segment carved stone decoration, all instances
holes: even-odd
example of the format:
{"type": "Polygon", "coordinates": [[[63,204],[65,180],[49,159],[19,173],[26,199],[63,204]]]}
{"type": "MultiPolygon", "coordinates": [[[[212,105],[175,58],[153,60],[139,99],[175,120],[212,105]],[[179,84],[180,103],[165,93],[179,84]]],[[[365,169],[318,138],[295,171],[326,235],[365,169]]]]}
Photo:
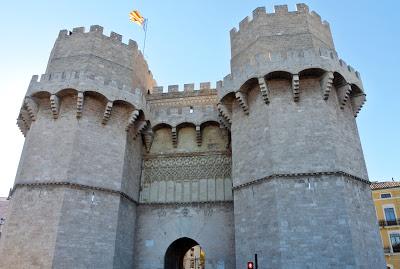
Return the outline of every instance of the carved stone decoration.
{"type": "Polygon", "coordinates": [[[217,106],[218,110],[223,117],[231,124],[232,122],[231,117],[231,113],[225,105],[221,103],[218,103],[217,106]]]}
{"type": "Polygon", "coordinates": [[[204,216],[209,217],[211,217],[213,215],[214,211],[215,210],[211,207],[207,206],[208,207],[204,208],[204,216]]]}
{"type": "Polygon", "coordinates": [[[324,100],[328,100],[332,88],[334,76],[333,72],[326,72],[323,76],[320,82],[322,90],[323,98],[324,100]]]}
{"type": "Polygon", "coordinates": [[[54,94],[53,93],[50,97],[50,105],[54,120],[55,119],[57,119],[59,114],[59,97],[54,94]]]}
{"type": "Polygon", "coordinates": [[[136,139],[139,134],[147,128],[148,122],[146,121],[138,121],[135,123],[134,130],[133,139],[136,139]]]}
{"type": "Polygon", "coordinates": [[[113,102],[109,101],[108,101],[106,105],[105,110],[103,115],[102,124],[105,125],[106,125],[111,115],[112,108],[113,106],[113,102]]]}
{"type": "Polygon", "coordinates": [[[173,157],[163,157],[147,159],[144,163],[144,182],[163,181],[171,180],[175,181],[194,180],[198,179],[221,178],[231,178],[231,160],[229,156],[225,155],[207,155],[205,156],[195,156],[173,157]]]}
{"type": "Polygon", "coordinates": [[[26,136],[28,129],[26,125],[26,124],[22,118],[22,115],[20,114],[17,120],[17,125],[24,136],[26,136]]]}
{"type": "Polygon", "coordinates": [[[360,94],[351,97],[351,102],[353,110],[353,114],[356,118],[361,109],[364,104],[365,104],[366,100],[366,95],[364,93],[360,93],[360,94]]]}
{"type": "Polygon", "coordinates": [[[350,96],[351,91],[352,89],[350,84],[346,84],[338,88],[338,95],[340,107],[340,109],[344,109],[348,100],[350,96]]]}
{"type": "Polygon", "coordinates": [[[174,148],[178,147],[177,146],[177,132],[176,127],[172,127],[171,131],[172,143],[174,148]]]}
{"type": "Polygon", "coordinates": [[[264,77],[258,77],[258,81],[261,93],[265,103],[268,105],[270,101],[269,100],[269,90],[268,88],[264,77]]]}
{"type": "Polygon", "coordinates": [[[292,77],[292,84],[293,100],[296,102],[298,102],[300,97],[299,80],[299,75],[297,74],[293,74],[292,77]]]}
{"type": "Polygon", "coordinates": [[[196,127],[196,141],[198,146],[200,147],[202,143],[202,139],[201,128],[198,124],[196,127]]]}
{"type": "Polygon", "coordinates": [[[36,116],[38,111],[38,106],[36,102],[32,99],[28,97],[27,96],[24,100],[24,106],[25,106],[28,113],[32,121],[34,121],[36,120],[36,116]]]}
{"type": "Polygon", "coordinates": [[[247,99],[247,94],[239,91],[235,93],[235,96],[239,103],[239,104],[242,108],[245,114],[248,115],[249,113],[249,109],[247,99]]]}
{"type": "Polygon", "coordinates": [[[147,153],[149,153],[151,148],[154,137],[154,134],[149,124],[147,124],[145,130],[142,132],[144,144],[146,149],[147,153]]]}
{"type": "Polygon", "coordinates": [[[76,116],[77,118],[81,118],[82,114],[84,98],[84,96],[83,92],[78,92],[77,97],[77,112],[76,116]]]}
{"type": "Polygon", "coordinates": [[[188,208],[184,207],[186,208],[183,208],[181,212],[182,214],[182,216],[187,217],[188,216],[190,212],[188,208]]]}
{"type": "Polygon", "coordinates": [[[158,217],[165,217],[166,215],[166,210],[164,209],[159,209],[157,212],[158,217]]]}
{"type": "Polygon", "coordinates": [[[134,126],[136,120],[139,115],[139,111],[138,110],[134,110],[131,114],[128,120],[128,125],[127,123],[126,131],[129,131],[130,128],[134,126]]]}
{"type": "Polygon", "coordinates": [[[220,113],[219,115],[219,119],[220,127],[224,128],[228,130],[230,130],[231,126],[231,125],[220,113]]]}

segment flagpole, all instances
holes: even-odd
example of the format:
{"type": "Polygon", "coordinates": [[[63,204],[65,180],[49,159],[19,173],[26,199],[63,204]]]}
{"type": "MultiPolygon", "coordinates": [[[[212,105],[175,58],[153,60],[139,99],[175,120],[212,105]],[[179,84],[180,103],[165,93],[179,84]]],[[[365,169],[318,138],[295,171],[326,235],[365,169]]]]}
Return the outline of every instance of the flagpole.
{"type": "Polygon", "coordinates": [[[148,19],[145,19],[144,26],[144,30],[145,34],[144,36],[143,51],[143,57],[145,57],[145,50],[147,35],[147,29],[148,23],[148,19]]]}

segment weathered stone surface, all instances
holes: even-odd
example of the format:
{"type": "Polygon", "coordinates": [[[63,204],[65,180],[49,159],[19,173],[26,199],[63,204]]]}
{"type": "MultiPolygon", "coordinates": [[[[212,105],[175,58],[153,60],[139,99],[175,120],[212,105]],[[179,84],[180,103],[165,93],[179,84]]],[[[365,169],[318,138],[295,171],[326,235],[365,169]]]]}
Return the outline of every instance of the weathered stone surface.
{"type": "MultiPolygon", "coordinates": [[[[17,174],[4,232],[0,242],[0,268],[164,268],[165,255],[170,255],[169,248],[176,240],[184,238],[201,246],[206,251],[206,269],[244,268],[257,252],[260,268],[282,269],[287,268],[385,268],[383,253],[372,203],[367,172],[355,119],[365,101],[365,95],[359,73],[338,58],[328,24],[303,4],[297,4],[297,11],[289,11],[287,6],[275,6],[275,13],[267,13],[264,7],[254,10],[252,20],[245,18],[231,33],[231,72],[213,88],[210,83],[171,85],[164,88],[156,85],[136,42],[122,43],[122,36],[113,32],[108,36],[103,35],[103,27],[94,24],[87,33],[82,27],[61,31],[51,54],[46,72],[41,77],[33,76],[16,123],[26,138],[17,174]]],[[[182,255],[166,257],[177,264],[182,255]]]]}

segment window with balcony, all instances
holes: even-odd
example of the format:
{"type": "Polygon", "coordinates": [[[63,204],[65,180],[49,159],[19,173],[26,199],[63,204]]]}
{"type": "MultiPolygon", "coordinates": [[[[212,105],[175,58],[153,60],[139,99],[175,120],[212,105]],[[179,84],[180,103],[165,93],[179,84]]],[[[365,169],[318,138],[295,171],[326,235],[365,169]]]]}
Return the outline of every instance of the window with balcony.
{"type": "Polygon", "coordinates": [[[390,235],[390,240],[392,248],[392,250],[395,254],[396,253],[400,252],[400,233],[393,233],[391,234],[390,235]]]}

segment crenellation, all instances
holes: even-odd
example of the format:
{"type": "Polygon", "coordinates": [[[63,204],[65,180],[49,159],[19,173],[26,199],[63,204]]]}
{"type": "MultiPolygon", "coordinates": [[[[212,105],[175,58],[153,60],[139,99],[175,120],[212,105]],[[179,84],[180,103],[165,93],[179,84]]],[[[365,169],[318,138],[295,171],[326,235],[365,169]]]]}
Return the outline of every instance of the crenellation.
{"type": "Polygon", "coordinates": [[[85,27],[76,27],[74,28],[73,28],[72,32],[73,34],[80,33],[85,33],[85,27]]]}
{"type": "Polygon", "coordinates": [[[209,90],[211,89],[211,83],[209,82],[203,82],[201,83],[200,84],[200,91],[209,90]]]}
{"type": "Polygon", "coordinates": [[[103,32],[104,28],[102,26],[98,25],[91,25],[90,28],[90,32],[94,32],[96,33],[103,34],[103,32]]]}
{"type": "Polygon", "coordinates": [[[93,24],[88,32],[82,27],[61,31],[52,51],[45,74],[32,77],[16,123],[26,139],[12,195],[13,204],[4,239],[0,240],[0,268],[11,268],[17,260],[21,268],[31,268],[33,259],[40,268],[57,267],[80,268],[83,264],[111,268],[164,268],[172,241],[184,236],[199,242],[206,251],[206,268],[245,268],[250,253],[260,253],[260,263],[269,268],[296,268],[307,263],[322,268],[328,264],[333,268],[383,268],[383,258],[377,229],[374,225],[375,214],[367,202],[370,197],[367,173],[355,119],[366,99],[359,73],[339,58],[333,43],[328,23],[304,4],[296,4],[297,11],[289,11],[287,4],[275,6],[275,11],[268,14],[265,7],[259,7],[239,23],[239,30],[231,29],[231,71],[214,88],[210,82],[192,83],[168,86],[164,94],[163,87],[157,85],[136,42],[122,43],[122,36],[112,31],[109,36],[103,34],[103,27],[93,24]],[[338,241],[330,255],[326,256],[326,229],[338,241]],[[50,250],[53,254],[47,266],[40,266],[43,258],[50,250]],[[46,222],[46,228],[28,221],[33,217],[46,222]],[[350,223],[363,223],[362,231],[350,223]],[[315,216],[328,216],[328,222],[315,216]],[[278,194],[287,191],[287,199],[278,194]],[[297,248],[296,242],[302,242],[303,248],[297,248]],[[21,259],[19,253],[26,253],[25,258],[21,259]],[[99,235],[102,243],[96,245],[99,235]],[[349,233],[353,240],[346,240],[349,233]]]}
{"type": "Polygon", "coordinates": [[[157,86],[153,87],[153,94],[162,94],[163,92],[163,86],[157,86]]]}
{"type": "Polygon", "coordinates": [[[169,85],[168,88],[168,93],[174,93],[179,91],[179,85],[169,85]]]}
{"type": "Polygon", "coordinates": [[[37,75],[33,75],[30,82],[33,83],[34,82],[38,82],[39,76],[37,75]]]}
{"type": "Polygon", "coordinates": [[[237,37],[238,31],[236,27],[232,28],[230,31],[230,35],[231,39],[235,37],[236,35],[237,37]]]}
{"type": "Polygon", "coordinates": [[[267,15],[266,10],[266,8],[264,7],[259,7],[255,9],[254,9],[252,13],[253,21],[257,21],[263,18],[267,15]]]}
{"type": "Polygon", "coordinates": [[[243,31],[247,29],[250,23],[250,19],[247,15],[239,24],[239,31],[243,31]]]}
{"type": "Polygon", "coordinates": [[[296,4],[297,11],[300,13],[304,13],[309,14],[309,9],[308,5],[307,5],[303,3],[300,3],[296,4]]]}
{"type": "Polygon", "coordinates": [[[276,5],[274,6],[275,14],[278,15],[285,15],[289,13],[288,9],[288,5],[276,5]]]}
{"type": "Polygon", "coordinates": [[[114,40],[122,42],[122,35],[119,34],[114,32],[111,32],[110,37],[113,41],[114,40]]]}
{"type": "Polygon", "coordinates": [[[194,83],[190,83],[188,84],[184,84],[184,92],[193,92],[194,90],[194,83]]]}
{"type": "Polygon", "coordinates": [[[129,39],[128,44],[128,46],[134,49],[134,50],[138,50],[138,46],[137,42],[131,39],[129,39]]]}
{"type": "Polygon", "coordinates": [[[63,38],[69,35],[70,33],[68,30],[64,29],[62,30],[60,30],[59,33],[58,38],[60,38],[58,39],[63,38]]]}
{"type": "Polygon", "coordinates": [[[311,11],[310,16],[311,14],[311,17],[315,19],[320,23],[322,24],[322,20],[320,15],[316,12],[315,11],[311,11]]]}

